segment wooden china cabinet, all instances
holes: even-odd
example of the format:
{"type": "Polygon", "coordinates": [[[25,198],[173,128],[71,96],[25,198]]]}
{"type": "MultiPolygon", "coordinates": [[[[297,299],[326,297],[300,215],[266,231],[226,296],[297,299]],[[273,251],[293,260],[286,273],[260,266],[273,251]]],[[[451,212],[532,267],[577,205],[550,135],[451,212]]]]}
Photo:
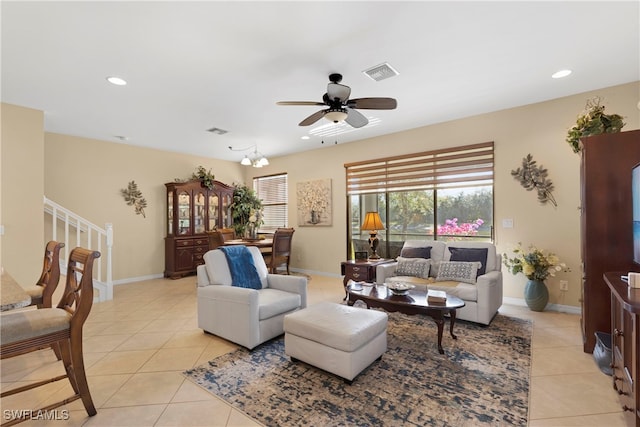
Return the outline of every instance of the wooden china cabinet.
{"type": "Polygon", "coordinates": [[[165,249],[165,277],[176,278],[195,273],[197,265],[204,263],[202,257],[208,249],[208,239],[206,232],[220,228],[231,227],[232,223],[231,207],[233,200],[234,188],[218,181],[214,181],[213,189],[209,189],[201,184],[199,180],[184,182],[174,182],[166,183],[167,205],[165,249]]]}

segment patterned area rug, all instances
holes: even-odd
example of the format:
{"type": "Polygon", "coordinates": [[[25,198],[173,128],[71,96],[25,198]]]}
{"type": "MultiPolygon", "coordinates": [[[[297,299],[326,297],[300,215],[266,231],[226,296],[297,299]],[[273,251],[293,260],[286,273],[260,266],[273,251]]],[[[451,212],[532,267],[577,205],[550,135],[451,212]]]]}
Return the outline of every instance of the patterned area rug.
{"type": "Polygon", "coordinates": [[[375,362],[354,379],[353,385],[348,385],[340,378],[301,362],[293,363],[284,353],[284,341],[281,337],[259,346],[251,352],[241,349],[219,357],[203,365],[185,372],[186,377],[267,426],[417,426],[527,425],[532,326],[529,321],[498,315],[488,328],[458,320],[454,332],[459,338],[455,342],[448,334],[446,322],[443,340],[444,355],[439,354],[437,348],[437,330],[434,322],[428,317],[389,313],[388,336],[388,349],[381,360],[375,362]]]}

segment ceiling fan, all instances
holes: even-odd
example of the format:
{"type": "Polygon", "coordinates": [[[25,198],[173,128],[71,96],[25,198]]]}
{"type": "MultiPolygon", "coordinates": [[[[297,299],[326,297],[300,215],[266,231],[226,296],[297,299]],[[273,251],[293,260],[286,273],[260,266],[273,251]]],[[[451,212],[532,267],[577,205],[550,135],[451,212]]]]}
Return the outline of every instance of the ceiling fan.
{"type": "Polygon", "coordinates": [[[305,101],[279,101],[276,105],[282,105],[309,106],[313,105],[322,106],[327,106],[328,108],[317,111],[306,118],[299,123],[300,126],[308,126],[314,124],[323,117],[335,123],[344,121],[355,128],[360,128],[368,124],[368,119],[356,109],[366,109],[387,110],[396,109],[397,103],[395,98],[374,97],[350,99],[351,87],[340,84],[343,75],[335,73],[329,75],[330,82],[327,86],[327,91],[322,98],[323,102],[305,101]]]}

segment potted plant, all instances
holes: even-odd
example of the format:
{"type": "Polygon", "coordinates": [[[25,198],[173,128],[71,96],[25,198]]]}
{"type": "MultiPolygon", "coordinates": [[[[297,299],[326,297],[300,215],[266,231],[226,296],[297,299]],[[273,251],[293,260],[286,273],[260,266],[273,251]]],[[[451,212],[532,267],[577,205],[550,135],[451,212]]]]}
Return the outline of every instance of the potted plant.
{"type": "Polygon", "coordinates": [[[504,264],[512,274],[522,273],[528,278],[524,293],[525,301],[531,310],[536,311],[543,311],[547,304],[549,296],[547,287],[544,281],[550,276],[555,276],[555,273],[566,269],[566,264],[560,262],[559,258],[554,254],[539,249],[532,245],[525,249],[518,242],[518,246],[513,250],[513,257],[508,257],[506,253],[503,254],[504,264]]]}
{"type": "Polygon", "coordinates": [[[262,200],[258,198],[254,190],[242,184],[238,184],[234,183],[234,188],[233,202],[231,206],[232,211],[233,225],[237,236],[244,237],[247,231],[250,227],[257,232],[257,230],[263,222],[262,217],[262,200]]]}
{"type": "Polygon", "coordinates": [[[200,180],[202,185],[202,186],[206,187],[211,190],[213,189],[215,177],[211,170],[207,170],[202,166],[198,166],[195,172],[192,174],[191,178],[195,180],[200,180]]]}
{"type": "Polygon", "coordinates": [[[569,130],[566,141],[572,148],[575,153],[579,153],[582,149],[580,138],[607,133],[615,133],[620,132],[622,128],[625,124],[621,115],[615,114],[608,115],[604,114],[605,107],[600,104],[601,99],[597,97],[587,101],[585,110],[578,118],[575,125],[569,130]]]}

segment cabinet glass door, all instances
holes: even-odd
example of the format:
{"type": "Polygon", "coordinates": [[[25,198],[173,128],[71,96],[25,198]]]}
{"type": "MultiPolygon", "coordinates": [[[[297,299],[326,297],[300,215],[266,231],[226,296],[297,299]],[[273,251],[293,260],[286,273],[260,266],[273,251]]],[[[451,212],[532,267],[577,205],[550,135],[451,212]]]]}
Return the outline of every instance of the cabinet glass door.
{"type": "Polygon", "coordinates": [[[178,194],[178,223],[179,227],[178,234],[181,235],[185,235],[189,234],[190,228],[190,219],[191,215],[190,208],[190,195],[187,191],[183,191],[178,194]]]}
{"type": "Polygon", "coordinates": [[[194,194],[194,234],[204,233],[205,229],[205,196],[203,192],[199,191],[194,194]]]}
{"type": "Polygon", "coordinates": [[[232,222],[233,220],[231,212],[232,196],[228,194],[223,195],[223,199],[222,210],[223,216],[222,220],[223,224],[223,227],[227,228],[232,226],[232,222]]]}
{"type": "Polygon", "coordinates": [[[219,205],[218,207],[219,200],[217,195],[213,194],[209,196],[208,209],[208,230],[212,231],[218,228],[219,224],[218,225],[219,213],[219,205]]]}
{"type": "Polygon", "coordinates": [[[173,215],[174,211],[173,210],[173,192],[169,192],[167,195],[167,232],[168,236],[173,234],[173,215]]]}

